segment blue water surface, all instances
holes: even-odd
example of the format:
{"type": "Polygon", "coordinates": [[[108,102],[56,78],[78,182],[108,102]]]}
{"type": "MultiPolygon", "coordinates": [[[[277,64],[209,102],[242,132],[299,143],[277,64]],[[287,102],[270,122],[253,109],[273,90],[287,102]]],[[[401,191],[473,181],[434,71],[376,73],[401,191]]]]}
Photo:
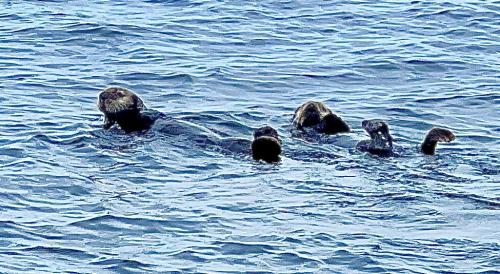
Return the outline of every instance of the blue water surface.
{"type": "Polygon", "coordinates": [[[0,273],[148,273],[161,272],[234,273],[338,273],[395,272],[414,273],[499,273],[500,261],[500,0],[417,1],[309,1],[268,1],[174,0],[110,1],[105,0],[27,1],[0,1],[0,273]],[[95,105],[98,92],[111,85],[125,86],[140,94],[148,106],[211,131],[220,136],[251,139],[252,130],[267,123],[278,129],[285,145],[281,163],[271,165],[217,150],[204,150],[191,144],[188,136],[165,137],[154,131],[126,134],[118,129],[101,130],[102,118],[95,105]],[[352,126],[352,134],[304,139],[289,132],[294,109],[310,98],[323,101],[352,126]],[[361,128],[361,120],[369,118],[387,119],[401,153],[399,157],[378,158],[357,151],[354,144],[368,137],[361,128]],[[417,146],[431,126],[448,127],[458,136],[455,142],[439,146],[437,156],[425,156],[418,152],[417,146]]]}

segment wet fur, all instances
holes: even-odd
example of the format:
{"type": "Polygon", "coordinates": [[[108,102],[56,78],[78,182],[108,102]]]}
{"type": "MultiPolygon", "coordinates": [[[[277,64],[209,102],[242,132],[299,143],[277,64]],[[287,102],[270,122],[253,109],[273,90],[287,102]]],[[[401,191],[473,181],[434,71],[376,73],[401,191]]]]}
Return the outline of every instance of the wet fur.
{"type": "Polygon", "coordinates": [[[393,139],[390,133],[388,124],[384,121],[379,119],[373,119],[371,120],[363,120],[362,125],[363,129],[368,133],[371,139],[359,142],[357,146],[358,150],[382,156],[389,156],[393,155],[393,139]]]}
{"type": "MultiPolygon", "coordinates": [[[[393,156],[393,139],[389,131],[389,126],[385,121],[377,119],[370,120],[365,120],[362,122],[362,126],[372,139],[359,142],[357,146],[358,150],[363,151],[382,156],[393,156]]],[[[432,128],[426,135],[421,145],[421,152],[428,155],[434,155],[437,143],[442,142],[450,142],[455,140],[455,135],[450,130],[441,128],[432,128]]]]}
{"type": "MultiPolygon", "coordinates": [[[[158,117],[158,116],[148,114],[144,112],[150,112],[146,108],[142,100],[134,93],[124,88],[112,87],[101,92],[98,97],[97,105],[99,110],[104,113],[105,117],[104,128],[107,129],[117,123],[123,131],[130,132],[149,129],[158,117]]],[[[254,139],[251,144],[252,154],[255,160],[263,160],[267,162],[277,162],[281,153],[281,141],[276,130],[268,125],[254,130],[254,139]]],[[[233,142],[237,148],[239,142],[233,142]]],[[[172,130],[170,126],[166,126],[167,129],[172,130]]],[[[208,139],[202,141],[209,141],[208,139]]]]}
{"type": "Polygon", "coordinates": [[[146,109],[146,107],[141,98],[131,91],[127,89],[119,87],[112,87],[106,89],[99,94],[97,105],[99,110],[104,114],[105,118],[103,128],[108,129],[116,123],[118,123],[121,128],[127,132],[130,132],[149,128],[154,121],[148,116],[142,114],[142,111],[146,109]]]}
{"type": "Polygon", "coordinates": [[[433,155],[435,154],[435,150],[438,142],[450,142],[456,139],[455,135],[449,130],[448,129],[440,128],[432,128],[426,135],[421,145],[421,151],[425,154],[429,155],[433,155]]]}
{"type": "Polygon", "coordinates": [[[320,133],[329,134],[334,134],[338,133],[349,132],[350,130],[349,126],[338,116],[331,111],[328,107],[321,102],[312,101],[308,101],[302,105],[295,111],[293,119],[293,123],[296,128],[301,129],[308,127],[312,127],[320,133]]]}
{"type": "Polygon", "coordinates": [[[273,128],[269,126],[265,126],[260,128],[259,128],[254,131],[254,139],[251,145],[252,151],[252,155],[255,160],[263,160],[269,163],[275,162],[279,161],[280,157],[279,157],[282,151],[281,146],[281,139],[280,139],[277,131],[273,128]]]}

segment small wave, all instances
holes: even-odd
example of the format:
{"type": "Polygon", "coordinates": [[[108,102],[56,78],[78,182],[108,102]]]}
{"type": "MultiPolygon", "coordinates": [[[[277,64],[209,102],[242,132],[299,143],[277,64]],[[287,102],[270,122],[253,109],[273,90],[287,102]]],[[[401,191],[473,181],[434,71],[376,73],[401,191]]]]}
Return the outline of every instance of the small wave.
{"type": "Polygon", "coordinates": [[[490,198],[484,197],[474,194],[457,193],[445,192],[436,192],[438,195],[453,199],[459,199],[468,200],[478,204],[478,205],[482,205],[487,207],[491,209],[500,210],[500,198],[490,198]]]}
{"type": "Polygon", "coordinates": [[[35,247],[30,247],[18,249],[18,255],[20,252],[28,252],[41,253],[56,254],[70,257],[82,259],[86,260],[93,259],[97,258],[98,256],[89,253],[83,250],[78,249],[74,248],[59,247],[49,246],[33,246],[35,247]]]}
{"type": "Polygon", "coordinates": [[[272,253],[272,251],[277,249],[277,247],[268,244],[260,243],[245,242],[227,241],[216,241],[211,244],[217,246],[223,254],[240,255],[263,254],[268,253],[272,253]]]}
{"type": "Polygon", "coordinates": [[[171,80],[182,81],[186,83],[191,83],[194,81],[194,77],[188,74],[177,74],[165,75],[153,73],[126,73],[128,74],[123,74],[117,75],[117,78],[122,81],[145,81],[162,80],[166,81],[171,80]]]}
{"type": "Polygon", "coordinates": [[[199,227],[199,223],[194,221],[189,221],[181,219],[171,219],[167,220],[146,218],[147,217],[132,217],[118,216],[106,214],[107,215],[101,215],[70,223],[69,225],[80,227],[92,230],[110,231],[127,230],[134,231],[130,228],[126,228],[129,226],[134,226],[138,229],[143,230],[143,233],[163,233],[163,231],[170,231],[178,233],[191,233],[195,231],[202,232],[195,227],[199,227]]]}
{"type": "Polygon", "coordinates": [[[499,2],[463,1],[338,1],[333,3],[306,1],[226,1],[204,0],[85,1],[78,6],[58,1],[3,1],[0,13],[0,129],[0,269],[9,272],[196,272],[311,273],[392,272],[494,272],[499,261],[491,255],[498,253],[498,176],[499,172],[498,75],[499,2]],[[173,127],[163,133],[160,124],[145,132],[127,134],[118,128],[102,129],[102,115],[96,108],[96,95],[106,85],[120,85],[136,91],[148,105],[193,128],[192,132],[173,127]],[[322,136],[289,130],[294,109],[307,100],[325,100],[352,125],[352,133],[338,136],[322,136]],[[359,123],[369,117],[389,120],[397,140],[396,157],[381,158],[357,151],[356,143],[367,136],[359,123]],[[252,160],[250,153],[235,152],[251,140],[254,128],[267,124],[277,128],[283,141],[282,161],[272,165],[252,160]],[[423,156],[417,146],[430,126],[448,126],[457,134],[456,142],[441,145],[436,156],[423,156]]]}
{"type": "Polygon", "coordinates": [[[449,17],[453,19],[461,20],[465,20],[470,18],[474,15],[472,15],[463,10],[459,9],[441,9],[443,10],[421,13],[416,15],[416,18],[427,18],[432,17],[445,16],[449,17]]]}
{"type": "Polygon", "coordinates": [[[124,259],[108,258],[104,257],[104,258],[95,259],[89,264],[93,265],[97,265],[105,268],[106,269],[111,270],[122,273],[125,272],[129,272],[130,270],[139,271],[151,271],[154,265],[141,262],[139,260],[129,259],[124,259]]]}

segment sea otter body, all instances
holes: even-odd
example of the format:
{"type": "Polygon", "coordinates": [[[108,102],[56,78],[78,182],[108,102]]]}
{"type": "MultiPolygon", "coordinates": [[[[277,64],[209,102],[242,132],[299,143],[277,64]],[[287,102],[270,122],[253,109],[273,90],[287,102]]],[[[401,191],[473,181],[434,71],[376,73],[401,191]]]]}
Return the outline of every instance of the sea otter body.
{"type": "Polygon", "coordinates": [[[279,156],[281,153],[281,141],[276,130],[268,126],[262,127],[254,131],[254,140],[250,141],[245,139],[225,138],[220,138],[214,133],[208,130],[189,123],[170,118],[160,112],[155,110],[147,109],[142,100],[133,92],[124,88],[117,87],[114,87],[103,90],[99,95],[97,105],[99,110],[104,113],[105,119],[103,127],[107,129],[117,123],[121,129],[128,133],[136,131],[148,130],[153,127],[166,136],[186,136],[186,139],[204,148],[208,146],[215,147],[219,147],[232,152],[239,153],[252,154],[253,158],[257,160],[263,160],[267,162],[274,162],[279,161],[279,156]]]}
{"type": "MultiPolygon", "coordinates": [[[[388,124],[384,121],[379,119],[374,119],[370,120],[365,120],[362,122],[362,126],[372,139],[360,141],[357,145],[358,150],[381,156],[394,156],[393,147],[393,139],[390,133],[388,124]]],[[[420,147],[421,152],[427,155],[434,155],[436,147],[438,142],[450,142],[455,139],[455,135],[450,130],[441,128],[432,128],[426,135],[420,147]]]]}
{"type": "Polygon", "coordinates": [[[293,123],[296,128],[301,129],[308,127],[314,128],[317,132],[326,134],[330,134],[345,133],[350,131],[349,127],[340,117],[335,114],[327,107],[321,102],[309,101],[299,107],[295,112],[293,119],[293,123]]]}

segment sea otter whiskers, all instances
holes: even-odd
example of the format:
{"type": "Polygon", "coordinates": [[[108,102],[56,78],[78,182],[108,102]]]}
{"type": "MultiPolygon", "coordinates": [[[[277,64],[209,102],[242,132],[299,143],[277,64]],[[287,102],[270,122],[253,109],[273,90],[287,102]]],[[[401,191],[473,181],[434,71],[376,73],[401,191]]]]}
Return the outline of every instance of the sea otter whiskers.
{"type": "Polygon", "coordinates": [[[297,129],[302,129],[308,127],[313,127],[317,131],[321,133],[328,134],[334,134],[347,132],[351,131],[349,127],[340,117],[335,114],[327,107],[321,102],[312,101],[308,101],[299,107],[295,112],[293,119],[293,123],[297,129]]]}
{"type": "Polygon", "coordinates": [[[127,89],[119,87],[112,87],[106,89],[99,94],[98,101],[98,107],[102,112],[107,113],[117,113],[125,110],[136,109],[141,110],[145,108],[143,101],[134,93],[127,89]]]}
{"type": "MultiPolygon", "coordinates": [[[[382,156],[389,156],[393,155],[393,139],[389,131],[389,126],[385,121],[378,119],[373,119],[371,120],[365,120],[362,122],[362,126],[366,132],[370,135],[371,140],[366,140],[360,141],[357,145],[358,150],[382,156]]],[[[433,155],[438,142],[449,142],[454,140],[455,136],[450,130],[441,128],[433,128],[427,133],[421,146],[420,145],[422,153],[429,155],[433,155]]]]}

